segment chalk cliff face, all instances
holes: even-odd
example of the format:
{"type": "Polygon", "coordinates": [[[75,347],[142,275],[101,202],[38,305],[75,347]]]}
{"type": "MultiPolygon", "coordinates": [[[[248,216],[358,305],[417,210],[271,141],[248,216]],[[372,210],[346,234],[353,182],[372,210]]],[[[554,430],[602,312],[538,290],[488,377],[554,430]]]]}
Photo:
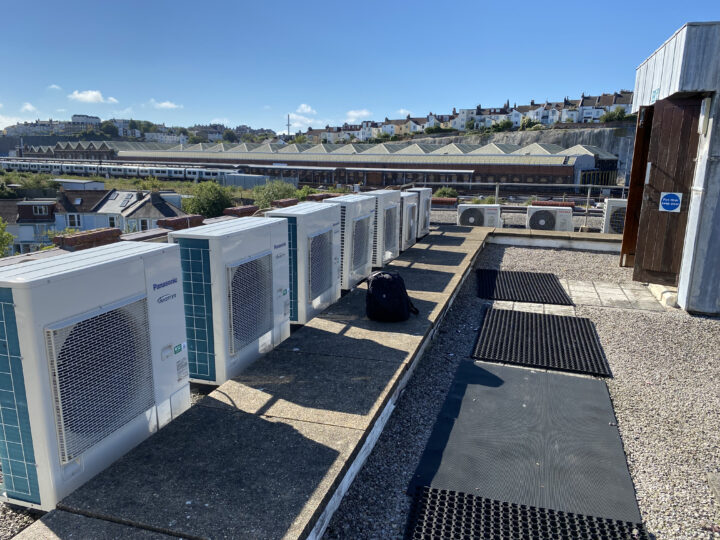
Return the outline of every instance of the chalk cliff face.
{"type": "MultiPolygon", "coordinates": [[[[597,146],[619,157],[619,173],[629,176],[635,133],[635,125],[624,125],[620,127],[603,127],[579,129],[551,129],[539,131],[525,131],[503,132],[480,135],[428,138],[422,140],[425,142],[439,144],[460,143],[485,145],[492,142],[499,143],[509,143],[524,146],[534,143],[552,143],[567,148],[579,144],[587,144],[597,146]]],[[[422,142],[414,138],[413,142],[422,142]]]]}

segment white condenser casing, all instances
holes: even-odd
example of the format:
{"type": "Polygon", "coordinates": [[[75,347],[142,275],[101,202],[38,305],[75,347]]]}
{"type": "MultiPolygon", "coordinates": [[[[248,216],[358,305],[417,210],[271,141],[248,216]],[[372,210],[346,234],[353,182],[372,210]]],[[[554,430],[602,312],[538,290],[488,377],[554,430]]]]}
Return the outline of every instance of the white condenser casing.
{"type": "Polygon", "coordinates": [[[501,215],[501,206],[498,204],[460,204],[457,208],[457,224],[463,226],[471,226],[494,227],[502,228],[503,222],[501,215]]]}
{"type": "Polygon", "coordinates": [[[627,203],[627,199],[606,199],[603,217],[603,233],[616,234],[623,234],[625,221],[627,203]]]}
{"type": "Polygon", "coordinates": [[[287,224],[284,219],[274,218],[243,217],[169,233],[169,241],[179,244],[181,256],[186,324],[188,339],[190,378],[195,382],[219,385],[235,376],[263,354],[271,350],[290,335],[289,311],[290,307],[287,224]]]}
{"type": "Polygon", "coordinates": [[[341,228],[341,288],[348,291],[371,274],[372,268],[372,255],[374,228],[375,198],[364,195],[345,195],[338,197],[323,200],[323,204],[334,204],[340,207],[341,216],[340,220],[341,228]]]}
{"type": "Polygon", "coordinates": [[[572,208],[568,207],[534,206],[528,206],[527,211],[526,228],[538,230],[569,231],[574,231],[573,221],[572,219],[573,213],[572,208]]]}
{"type": "Polygon", "coordinates": [[[400,203],[401,199],[400,190],[376,190],[363,193],[375,198],[375,226],[373,240],[373,266],[379,268],[396,258],[399,254],[400,203]]]}
{"type": "Polygon", "coordinates": [[[416,188],[411,188],[407,191],[418,193],[419,200],[418,201],[417,240],[429,234],[429,230],[431,215],[432,193],[432,188],[418,187],[416,188]]]}
{"type": "Polygon", "coordinates": [[[266,213],[266,217],[284,218],[288,231],[290,304],[290,323],[305,324],[340,298],[340,206],[311,202],[307,202],[291,207],[276,209],[266,213]]]}
{"type": "Polygon", "coordinates": [[[419,197],[418,193],[405,191],[401,193],[401,207],[400,232],[400,250],[404,251],[413,246],[416,241],[417,237],[418,201],[419,197]]]}
{"type": "Polygon", "coordinates": [[[3,478],[0,500],[49,512],[57,503],[190,407],[188,360],[182,304],[181,266],[178,247],[165,244],[121,242],[114,244],[3,267],[0,271],[0,411],[0,460],[3,478]]]}

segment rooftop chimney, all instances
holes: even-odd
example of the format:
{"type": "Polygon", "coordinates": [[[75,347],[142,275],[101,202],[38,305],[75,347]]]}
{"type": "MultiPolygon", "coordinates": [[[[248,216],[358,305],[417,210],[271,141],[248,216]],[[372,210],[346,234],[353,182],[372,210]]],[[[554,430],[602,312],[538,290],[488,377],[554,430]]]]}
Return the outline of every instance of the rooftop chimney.
{"type": "Polygon", "coordinates": [[[226,215],[238,217],[245,217],[252,216],[260,209],[254,205],[244,205],[246,206],[241,206],[226,208],[223,210],[223,214],[226,215]]]}
{"type": "Polygon", "coordinates": [[[203,225],[204,218],[202,215],[194,214],[196,215],[191,215],[167,218],[157,220],[158,227],[174,230],[181,230],[203,225]]]}
{"type": "Polygon", "coordinates": [[[56,246],[67,251],[78,251],[90,248],[111,244],[120,241],[121,231],[117,228],[102,228],[63,235],[58,235],[53,238],[53,241],[56,246]]]}

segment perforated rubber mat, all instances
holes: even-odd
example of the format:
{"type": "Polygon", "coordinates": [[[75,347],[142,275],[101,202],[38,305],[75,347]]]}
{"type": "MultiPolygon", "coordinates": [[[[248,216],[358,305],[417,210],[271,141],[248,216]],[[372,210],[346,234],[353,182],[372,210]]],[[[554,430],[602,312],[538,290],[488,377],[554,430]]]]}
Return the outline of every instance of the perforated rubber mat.
{"type": "Polygon", "coordinates": [[[535,367],[611,377],[611,371],[593,323],[589,319],[577,317],[552,315],[497,309],[488,309],[485,314],[473,356],[480,360],[509,363],[535,367]]]}
{"type": "Polygon", "coordinates": [[[642,522],[607,386],[602,380],[490,363],[463,361],[460,365],[409,487],[408,494],[413,495],[417,486],[469,493],[492,500],[624,521],[642,522]]]}
{"type": "Polygon", "coordinates": [[[556,275],[549,273],[541,273],[506,271],[483,269],[476,270],[478,278],[478,296],[485,299],[563,305],[573,305],[572,301],[561,285],[556,275]]]}
{"type": "Polygon", "coordinates": [[[497,501],[459,492],[420,487],[416,492],[405,536],[407,540],[486,539],[520,540],[533,539],[599,539],[609,540],[632,539],[645,540],[650,538],[641,523],[626,522],[497,501]]]}

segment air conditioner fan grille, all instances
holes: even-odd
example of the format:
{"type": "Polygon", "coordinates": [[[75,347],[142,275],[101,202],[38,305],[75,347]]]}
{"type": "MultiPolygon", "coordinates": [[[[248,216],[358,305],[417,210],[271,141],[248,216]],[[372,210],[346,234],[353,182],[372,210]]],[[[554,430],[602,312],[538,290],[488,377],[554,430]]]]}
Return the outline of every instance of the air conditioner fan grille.
{"type": "Polygon", "coordinates": [[[311,301],[318,297],[328,290],[332,284],[332,230],[308,238],[309,248],[308,252],[309,286],[310,293],[308,301],[311,301]]]}
{"type": "Polygon", "coordinates": [[[355,271],[360,271],[366,266],[369,261],[370,251],[369,252],[370,243],[370,216],[355,220],[353,227],[353,240],[352,269],[355,271]]]}
{"type": "Polygon", "coordinates": [[[386,257],[390,257],[394,254],[397,253],[399,237],[397,229],[398,207],[395,206],[390,208],[385,209],[384,226],[384,248],[386,257]]]}
{"type": "Polygon", "coordinates": [[[58,329],[45,331],[56,416],[56,423],[61,463],[68,463],[154,405],[154,385],[146,298],[58,329]]]}
{"type": "Polygon", "coordinates": [[[228,268],[228,280],[230,336],[230,354],[235,354],[272,329],[274,320],[273,313],[273,287],[272,252],[261,256],[235,266],[228,268]]]}

